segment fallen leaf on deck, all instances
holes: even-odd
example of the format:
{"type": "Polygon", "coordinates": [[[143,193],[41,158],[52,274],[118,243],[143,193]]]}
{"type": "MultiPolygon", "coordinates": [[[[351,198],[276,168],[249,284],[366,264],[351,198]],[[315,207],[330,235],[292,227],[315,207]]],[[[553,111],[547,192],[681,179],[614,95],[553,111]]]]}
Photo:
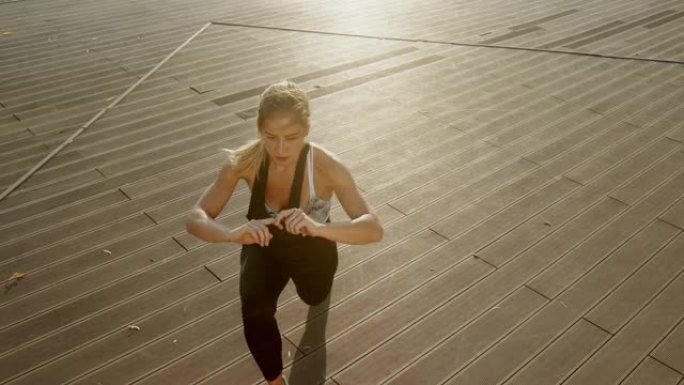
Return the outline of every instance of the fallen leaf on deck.
{"type": "Polygon", "coordinates": [[[112,255],[112,252],[106,249],[103,249],[103,252],[109,255],[112,255]]]}
{"type": "Polygon", "coordinates": [[[140,331],[140,327],[135,325],[129,325],[128,328],[129,331],[135,330],[136,331],[140,331]]]}
{"type": "Polygon", "coordinates": [[[4,282],[5,289],[9,289],[17,285],[18,285],[19,280],[23,279],[26,275],[25,273],[17,272],[16,272],[4,282]]]}
{"type": "Polygon", "coordinates": [[[13,33],[10,31],[6,31],[2,33],[4,36],[11,36],[13,33]]]}
{"type": "Polygon", "coordinates": [[[9,278],[10,282],[11,280],[20,279],[24,278],[26,275],[25,273],[17,272],[16,272],[9,278]]]}

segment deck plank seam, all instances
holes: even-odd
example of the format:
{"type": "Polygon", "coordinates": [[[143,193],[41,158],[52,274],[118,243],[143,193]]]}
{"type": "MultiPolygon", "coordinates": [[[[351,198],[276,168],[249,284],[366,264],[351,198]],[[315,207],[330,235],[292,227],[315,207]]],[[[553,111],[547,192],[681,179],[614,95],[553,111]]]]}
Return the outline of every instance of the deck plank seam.
{"type": "Polygon", "coordinates": [[[429,39],[417,39],[397,37],[345,33],[278,27],[270,27],[255,25],[215,21],[211,20],[212,25],[230,26],[235,27],[254,28],[274,30],[290,31],[306,33],[314,33],[328,35],[343,36],[381,40],[387,40],[408,42],[415,43],[424,43],[450,45],[468,47],[474,47],[502,49],[517,50],[555,54],[560,54],[601,58],[619,60],[627,60],[676,64],[684,64],[684,61],[652,58],[631,57],[585,52],[568,51],[526,47],[484,44],[442,41],[429,39]]]}
{"type": "MultiPolygon", "coordinates": [[[[162,288],[172,282],[184,279],[198,272],[204,271],[212,276],[214,276],[201,265],[197,265],[181,272],[172,277],[167,279],[136,293],[136,294],[122,299],[96,311],[89,313],[85,316],[74,320],[67,324],[63,324],[58,327],[10,349],[0,353],[0,358],[7,357],[25,348],[39,343],[61,333],[66,330],[75,327],[81,323],[88,322],[100,315],[135,301],[153,292],[162,288]]],[[[209,290],[216,285],[214,284],[201,289],[197,291],[176,299],[164,306],[142,316],[138,321],[145,320],[174,306],[185,301],[189,298],[196,296],[209,290]]],[[[45,365],[63,356],[79,349],[86,345],[104,338],[120,331],[120,329],[115,329],[106,332],[100,335],[57,356],[52,357],[46,361],[20,374],[23,375],[37,368],[45,365]]],[[[30,317],[6,326],[0,330],[8,329],[34,317],[30,317]]],[[[157,266],[152,266],[144,271],[150,271],[157,266]]],[[[182,254],[174,259],[178,259],[186,254],[182,254]]],[[[111,285],[114,285],[120,281],[116,281],[111,285]]],[[[136,275],[135,273],[129,276],[136,275]]]]}

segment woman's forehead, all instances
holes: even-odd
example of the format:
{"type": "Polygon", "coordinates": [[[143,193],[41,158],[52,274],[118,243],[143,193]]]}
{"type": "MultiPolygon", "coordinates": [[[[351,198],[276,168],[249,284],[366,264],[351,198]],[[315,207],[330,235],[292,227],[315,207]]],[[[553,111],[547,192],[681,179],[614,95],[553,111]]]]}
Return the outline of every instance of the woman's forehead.
{"type": "Polygon", "coordinates": [[[300,131],[304,128],[301,124],[296,118],[293,114],[279,114],[264,120],[264,128],[268,130],[273,133],[281,133],[285,134],[290,133],[296,133],[300,131]]]}

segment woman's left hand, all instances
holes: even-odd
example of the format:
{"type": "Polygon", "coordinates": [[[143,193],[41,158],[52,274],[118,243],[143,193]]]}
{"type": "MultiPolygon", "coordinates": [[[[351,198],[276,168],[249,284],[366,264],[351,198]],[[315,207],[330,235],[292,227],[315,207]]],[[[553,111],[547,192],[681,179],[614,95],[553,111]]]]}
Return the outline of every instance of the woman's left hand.
{"type": "Polygon", "coordinates": [[[285,209],[278,213],[274,223],[279,229],[284,229],[290,233],[305,236],[318,236],[320,229],[322,225],[312,219],[299,208],[285,209]]]}

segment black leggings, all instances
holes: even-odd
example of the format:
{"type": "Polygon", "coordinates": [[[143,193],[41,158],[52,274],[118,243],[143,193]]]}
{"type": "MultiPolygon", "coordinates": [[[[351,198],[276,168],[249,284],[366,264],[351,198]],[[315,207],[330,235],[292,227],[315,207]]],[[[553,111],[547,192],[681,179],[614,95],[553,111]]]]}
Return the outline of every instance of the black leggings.
{"type": "MultiPolygon", "coordinates": [[[[273,381],[282,371],[282,360],[281,355],[282,347],[280,334],[275,317],[278,297],[291,277],[299,296],[304,302],[310,305],[320,304],[329,295],[338,262],[337,247],[335,243],[323,238],[308,238],[281,233],[275,234],[268,248],[257,245],[246,245],[242,247],[241,258],[240,287],[241,304],[245,338],[250,350],[266,380],[273,381]]],[[[282,230],[269,227],[271,232],[280,233],[282,230]]]]}

